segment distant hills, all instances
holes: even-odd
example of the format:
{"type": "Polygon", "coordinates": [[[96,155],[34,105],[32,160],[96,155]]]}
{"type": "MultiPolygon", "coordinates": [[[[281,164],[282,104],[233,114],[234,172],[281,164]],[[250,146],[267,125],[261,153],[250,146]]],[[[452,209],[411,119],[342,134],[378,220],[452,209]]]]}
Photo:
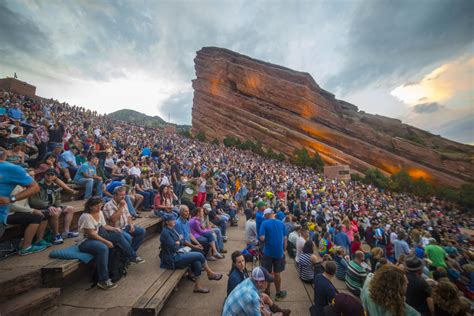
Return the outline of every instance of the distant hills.
{"type": "MultiPolygon", "coordinates": [[[[155,128],[163,128],[167,122],[159,116],[150,116],[139,112],[134,110],[126,109],[122,109],[109,114],[107,116],[113,119],[123,121],[139,126],[155,128]]],[[[192,127],[188,125],[182,125],[172,124],[176,125],[178,130],[186,130],[192,127]]]]}

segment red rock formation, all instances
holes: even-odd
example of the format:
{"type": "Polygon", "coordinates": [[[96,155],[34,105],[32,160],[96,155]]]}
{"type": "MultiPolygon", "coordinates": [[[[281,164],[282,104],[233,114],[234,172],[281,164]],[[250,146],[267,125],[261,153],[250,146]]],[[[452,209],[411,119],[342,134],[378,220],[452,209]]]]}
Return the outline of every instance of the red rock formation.
{"type": "Polygon", "coordinates": [[[348,164],[354,169],[362,172],[369,168],[377,167],[388,175],[405,168],[414,178],[423,177],[427,180],[458,187],[466,181],[474,181],[474,147],[454,142],[434,135],[391,118],[365,113],[352,104],[336,99],[334,95],[320,88],[309,74],[293,70],[261,61],[221,48],[206,47],[197,52],[195,60],[196,79],[193,80],[194,96],[192,115],[193,130],[205,132],[208,137],[221,140],[227,136],[235,136],[243,139],[260,140],[264,146],[291,156],[295,148],[306,147],[310,152],[318,151],[327,164],[348,164]]]}

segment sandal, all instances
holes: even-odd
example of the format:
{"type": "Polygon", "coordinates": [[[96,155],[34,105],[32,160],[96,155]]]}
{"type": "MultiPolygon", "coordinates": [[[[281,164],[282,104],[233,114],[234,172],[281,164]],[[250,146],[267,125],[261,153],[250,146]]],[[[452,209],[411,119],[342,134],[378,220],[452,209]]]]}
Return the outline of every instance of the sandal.
{"type": "Polygon", "coordinates": [[[213,280],[217,281],[222,279],[223,275],[221,274],[214,274],[213,276],[209,276],[208,278],[209,280],[213,280]]]}
{"type": "Polygon", "coordinates": [[[187,275],[188,280],[190,280],[192,282],[196,282],[196,277],[195,277],[191,275],[187,275]]]}
{"type": "Polygon", "coordinates": [[[215,258],[220,259],[224,259],[225,257],[225,256],[219,253],[218,253],[214,255],[215,258]]]}
{"type": "Polygon", "coordinates": [[[206,294],[210,292],[209,289],[205,288],[200,288],[202,289],[194,289],[193,292],[196,293],[201,293],[206,294]]]}

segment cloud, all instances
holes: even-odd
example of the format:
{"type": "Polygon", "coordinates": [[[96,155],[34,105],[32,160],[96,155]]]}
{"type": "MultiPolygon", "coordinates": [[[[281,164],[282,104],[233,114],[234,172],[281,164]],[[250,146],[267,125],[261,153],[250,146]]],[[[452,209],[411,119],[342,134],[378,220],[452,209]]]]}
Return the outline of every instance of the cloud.
{"type": "Polygon", "coordinates": [[[337,90],[345,94],[369,85],[376,86],[381,85],[387,87],[399,84],[401,81],[418,80],[417,76],[424,68],[443,63],[460,55],[472,49],[474,40],[472,35],[473,25],[474,1],[468,0],[455,0],[451,1],[435,0],[412,1],[408,0],[396,1],[384,0],[359,2],[359,8],[355,10],[344,50],[347,56],[343,63],[342,69],[326,80],[326,86],[333,91],[337,90]]]}
{"type": "Polygon", "coordinates": [[[191,113],[192,105],[193,91],[185,91],[172,95],[159,106],[159,112],[162,113],[162,118],[166,121],[178,124],[190,124],[191,120],[191,113]]]}
{"type": "Polygon", "coordinates": [[[424,103],[418,104],[413,107],[413,111],[420,114],[423,113],[432,113],[438,111],[442,106],[436,102],[432,102],[430,103],[424,103]]]}

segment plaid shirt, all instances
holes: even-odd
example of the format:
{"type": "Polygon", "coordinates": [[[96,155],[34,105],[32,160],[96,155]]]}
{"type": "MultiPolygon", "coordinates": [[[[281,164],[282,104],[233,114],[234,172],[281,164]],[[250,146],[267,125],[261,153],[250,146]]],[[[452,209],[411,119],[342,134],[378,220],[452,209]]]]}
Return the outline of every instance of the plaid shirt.
{"type": "Polygon", "coordinates": [[[251,278],[247,278],[235,287],[233,291],[229,295],[226,300],[222,314],[222,316],[261,316],[260,305],[260,297],[259,292],[251,278]]]}
{"type": "Polygon", "coordinates": [[[110,226],[123,228],[128,225],[128,218],[130,215],[127,205],[125,205],[121,216],[119,220],[115,222],[111,222],[111,217],[114,213],[118,211],[119,207],[119,205],[112,199],[104,205],[103,210],[104,217],[105,217],[107,222],[110,226]]]}

